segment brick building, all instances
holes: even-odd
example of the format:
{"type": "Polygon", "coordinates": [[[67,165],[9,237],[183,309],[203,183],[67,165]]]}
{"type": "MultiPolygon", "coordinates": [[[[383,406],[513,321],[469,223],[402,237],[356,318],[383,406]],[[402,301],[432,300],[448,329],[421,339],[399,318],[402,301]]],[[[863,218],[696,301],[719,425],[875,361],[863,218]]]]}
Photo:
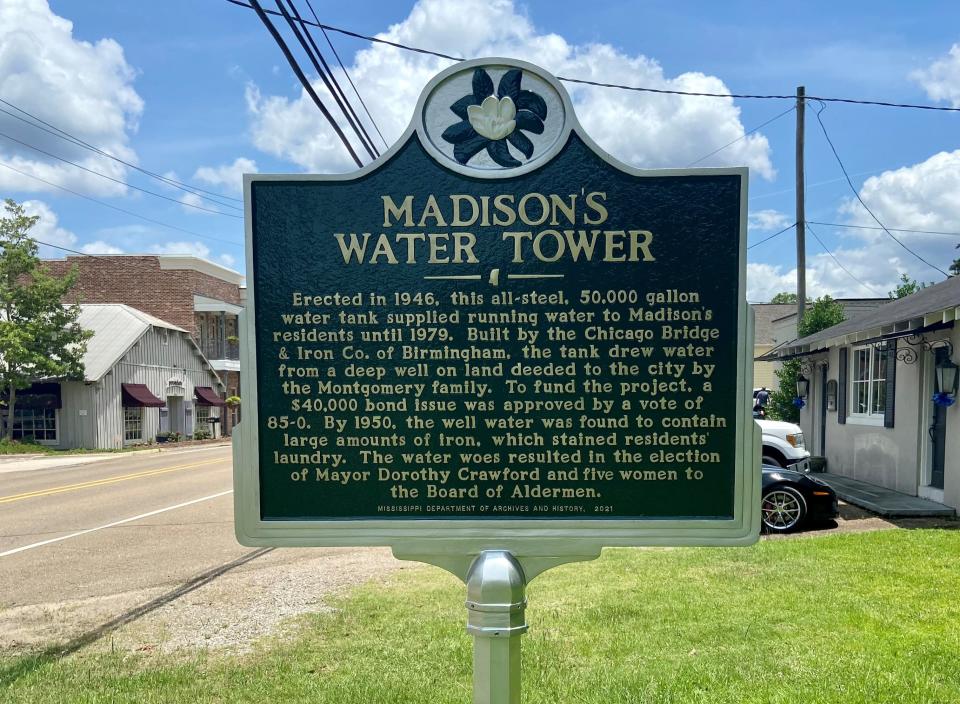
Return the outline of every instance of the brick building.
{"type": "MultiPolygon", "coordinates": [[[[64,274],[74,265],[78,270],[78,279],[69,299],[77,297],[83,303],[122,303],[188,331],[223,382],[227,396],[241,396],[241,379],[238,338],[239,334],[238,316],[243,307],[243,275],[225,267],[191,255],[122,255],[74,256],[45,262],[53,274],[64,274]]],[[[223,421],[222,430],[226,435],[239,420],[239,408],[233,408],[223,421]]]]}

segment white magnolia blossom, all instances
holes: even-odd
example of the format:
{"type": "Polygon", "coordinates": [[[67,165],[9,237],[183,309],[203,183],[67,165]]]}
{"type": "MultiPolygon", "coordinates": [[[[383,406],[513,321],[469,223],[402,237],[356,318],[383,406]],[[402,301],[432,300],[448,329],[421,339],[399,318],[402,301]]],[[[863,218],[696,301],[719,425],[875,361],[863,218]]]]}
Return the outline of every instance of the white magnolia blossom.
{"type": "Polygon", "coordinates": [[[516,108],[512,99],[506,95],[498,100],[494,95],[490,95],[479,105],[471,105],[467,107],[468,117],[470,124],[479,135],[495,141],[505,138],[513,132],[516,126],[516,108]]]}

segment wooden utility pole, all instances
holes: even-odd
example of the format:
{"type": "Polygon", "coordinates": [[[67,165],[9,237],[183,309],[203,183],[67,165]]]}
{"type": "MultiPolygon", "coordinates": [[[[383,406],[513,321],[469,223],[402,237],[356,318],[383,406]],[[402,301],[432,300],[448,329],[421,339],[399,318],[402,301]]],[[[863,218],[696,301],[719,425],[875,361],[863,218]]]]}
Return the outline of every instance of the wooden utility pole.
{"type": "Polygon", "coordinates": [[[797,259],[797,322],[798,332],[804,316],[806,295],[805,278],[805,202],[804,147],[805,117],[804,113],[805,103],[805,87],[801,86],[796,89],[796,180],[795,188],[796,198],[796,237],[797,259]]]}

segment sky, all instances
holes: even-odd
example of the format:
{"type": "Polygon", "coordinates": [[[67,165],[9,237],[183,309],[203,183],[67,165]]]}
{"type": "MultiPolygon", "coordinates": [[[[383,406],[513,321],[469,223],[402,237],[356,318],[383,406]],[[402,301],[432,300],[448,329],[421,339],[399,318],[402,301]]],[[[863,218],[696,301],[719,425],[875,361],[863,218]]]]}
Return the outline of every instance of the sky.
{"type": "MultiPolygon", "coordinates": [[[[354,165],[253,11],[219,0],[0,0],[0,198],[14,198],[41,219],[32,234],[50,245],[92,253],[192,253],[244,273],[241,173],[348,172],[354,165]]],[[[628,85],[695,92],[790,95],[802,84],[809,95],[960,108],[960,5],[954,1],[896,2],[604,2],[456,0],[326,3],[312,0],[323,24],[467,58],[499,55],[528,60],[555,74],[628,85]]],[[[923,283],[943,280],[960,244],[960,113],[808,101],[806,115],[807,293],[812,296],[885,297],[903,274],[923,283]],[[824,136],[818,116],[851,178],[852,189],[824,136]],[[876,220],[888,228],[946,233],[883,232],[876,220]]],[[[793,101],[669,96],[566,84],[581,123],[601,147],[634,167],[749,166],[748,301],[765,302],[779,291],[796,291],[796,246],[793,230],[770,237],[794,222],[795,120],[793,101]]],[[[451,61],[329,32],[329,37],[388,145],[403,134],[423,85],[451,61]]],[[[64,250],[42,246],[43,257],[66,257],[64,250]]],[[[337,64],[322,35],[315,34],[331,64],[337,64]]],[[[315,73],[308,74],[322,96],[329,97],[315,73]]]]}

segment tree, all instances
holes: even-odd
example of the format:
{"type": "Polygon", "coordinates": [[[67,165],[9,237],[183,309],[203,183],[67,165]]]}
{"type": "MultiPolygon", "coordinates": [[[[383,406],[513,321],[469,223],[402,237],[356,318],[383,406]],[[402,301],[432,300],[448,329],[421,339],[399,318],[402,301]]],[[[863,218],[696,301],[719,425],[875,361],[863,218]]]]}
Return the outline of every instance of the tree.
{"type": "Polygon", "coordinates": [[[901,273],[900,278],[900,284],[896,287],[894,291],[890,291],[888,295],[892,299],[899,299],[917,292],[929,285],[925,283],[919,283],[911,278],[905,273],[901,273]]]}
{"type": "Polygon", "coordinates": [[[954,260],[950,267],[949,271],[950,271],[951,275],[956,275],[960,274],[960,258],[954,260]]]}
{"type": "Polygon", "coordinates": [[[76,271],[58,279],[50,275],[38,257],[37,245],[29,236],[29,231],[38,222],[39,217],[26,215],[22,206],[8,199],[3,203],[7,216],[0,218],[0,386],[7,394],[8,420],[5,439],[12,440],[17,391],[30,387],[35,380],[55,378],[82,379],[84,371],[82,359],[91,333],[82,330],[77,322],[80,311],[79,304],[64,305],[60,302],[67,296],[76,279],[76,271]]]}
{"type": "MultiPolygon", "coordinates": [[[[793,403],[796,396],[796,382],[801,373],[801,363],[799,359],[785,361],[775,373],[779,380],[779,388],[771,394],[767,411],[772,418],[791,422],[799,422],[799,408],[793,403]]],[[[798,337],[803,338],[844,321],[843,307],[829,296],[824,296],[815,300],[805,311],[803,319],[798,327],[798,337]]]]}
{"type": "MultiPolygon", "coordinates": [[[[796,304],[798,300],[797,294],[790,292],[780,292],[773,296],[770,302],[772,304],[796,304]]],[[[813,300],[808,296],[805,301],[810,304],[813,300]]]]}
{"type": "Polygon", "coordinates": [[[820,331],[844,321],[845,317],[842,305],[826,295],[815,300],[810,307],[806,309],[803,319],[798,327],[798,337],[805,337],[820,331]]]}

